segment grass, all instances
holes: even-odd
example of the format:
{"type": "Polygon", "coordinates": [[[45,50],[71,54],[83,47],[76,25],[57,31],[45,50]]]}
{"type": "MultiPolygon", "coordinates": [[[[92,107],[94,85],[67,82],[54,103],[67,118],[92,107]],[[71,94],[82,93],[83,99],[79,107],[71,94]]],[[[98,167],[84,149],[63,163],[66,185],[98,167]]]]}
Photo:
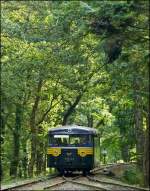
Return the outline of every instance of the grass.
{"type": "Polygon", "coordinates": [[[20,182],[20,183],[23,182],[30,181],[31,180],[35,180],[39,178],[43,178],[48,175],[51,174],[53,174],[55,172],[54,169],[50,169],[52,170],[47,170],[45,175],[45,173],[41,173],[41,174],[37,176],[35,174],[32,178],[30,177],[25,177],[27,178],[23,177],[22,178],[18,177],[10,177],[9,175],[5,175],[5,177],[3,177],[2,181],[1,179],[1,184],[2,186],[14,184],[16,183],[16,184],[20,182]]]}

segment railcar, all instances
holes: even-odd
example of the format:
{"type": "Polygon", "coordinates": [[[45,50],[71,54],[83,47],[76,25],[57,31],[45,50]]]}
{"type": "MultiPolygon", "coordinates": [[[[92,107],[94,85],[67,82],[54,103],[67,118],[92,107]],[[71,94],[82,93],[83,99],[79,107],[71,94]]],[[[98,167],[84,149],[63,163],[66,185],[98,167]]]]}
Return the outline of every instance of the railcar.
{"type": "Polygon", "coordinates": [[[98,156],[99,148],[99,137],[97,132],[96,129],[92,128],[74,125],[66,125],[68,126],[63,126],[55,128],[51,128],[48,132],[48,138],[47,159],[47,167],[52,168],[56,168],[59,172],[63,174],[66,172],[81,171],[85,174],[89,172],[90,170],[94,168],[95,164],[95,160],[98,156]]]}

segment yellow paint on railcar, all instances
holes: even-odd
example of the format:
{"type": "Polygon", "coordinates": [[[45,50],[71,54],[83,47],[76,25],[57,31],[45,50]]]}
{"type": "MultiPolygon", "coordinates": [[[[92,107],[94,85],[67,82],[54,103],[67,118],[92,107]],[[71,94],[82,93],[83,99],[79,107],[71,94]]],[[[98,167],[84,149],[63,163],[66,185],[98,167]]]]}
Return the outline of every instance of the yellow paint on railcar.
{"type": "Polygon", "coordinates": [[[61,148],[56,148],[52,147],[54,148],[48,148],[47,150],[47,154],[49,154],[55,157],[59,156],[60,154],[61,156],[61,148]]]}
{"type": "Polygon", "coordinates": [[[84,157],[88,155],[93,155],[93,148],[88,147],[90,148],[86,147],[88,148],[82,147],[84,148],[78,148],[78,152],[77,152],[79,156],[84,157]]]}

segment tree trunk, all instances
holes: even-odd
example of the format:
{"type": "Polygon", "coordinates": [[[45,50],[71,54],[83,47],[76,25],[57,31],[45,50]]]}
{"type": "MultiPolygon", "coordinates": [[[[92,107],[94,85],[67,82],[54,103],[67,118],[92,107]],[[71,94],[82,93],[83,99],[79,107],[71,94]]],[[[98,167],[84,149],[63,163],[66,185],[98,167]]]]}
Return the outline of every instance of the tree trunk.
{"type": "Polygon", "coordinates": [[[144,179],[144,184],[145,186],[149,186],[149,148],[150,150],[149,145],[149,118],[150,116],[148,116],[147,123],[147,128],[145,133],[145,137],[144,152],[143,165],[144,179]]]}
{"type": "Polygon", "coordinates": [[[1,110],[0,117],[0,122],[1,126],[0,133],[0,140],[1,146],[0,159],[1,157],[0,164],[0,177],[2,180],[3,174],[3,170],[2,166],[3,154],[4,151],[3,146],[4,142],[5,128],[4,115],[3,117],[2,112],[1,110]]]}
{"type": "Polygon", "coordinates": [[[139,96],[137,91],[139,90],[139,85],[137,81],[135,83],[135,111],[134,115],[135,117],[135,128],[136,144],[136,152],[138,157],[137,158],[137,164],[141,169],[143,164],[143,160],[144,144],[144,139],[143,122],[143,118],[141,109],[141,105],[142,101],[140,96],[139,96]]]}
{"type": "Polygon", "coordinates": [[[123,143],[122,146],[121,150],[122,158],[125,162],[129,162],[130,158],[129,153],[129,146],[125,143],[123,143]]]}
{"type": "Polygon", "coordinates": [[[136,109],[135,112],[135,122],[136,138],[136,147],[137,157],[138,155],[137,159],[137,163],[140,168],[142,168],[143,162],[144,146],[144,133],[142,123],[142,114],[140,110],[141,109],[136,109]]]}
{"type": "Polygon", "coordinates": [[[42,84],[42,80],[40,79],[38,83],[37,93],[35,99],[31,114],[30,122],[31,136],[31,156],[29,166],[29,176],[32,177],[33,175],[35,162],[36,158],[37,148],[36,149],[37,145],[37,130],[36,123],[35,118],[36,120],[36,114],[38,107],[40,99],[40,97],[39,93],[41,92],[42,84]]]}
{"type": "MultiPolygon", "coordinates": [[[[150,155],[149,150],[150,152],[150,141],[149,143],[150,139],[149,141],[150,132],[150,128],[149,130],[150,126],[149,127],[150,123],[150,93],[148,97],[147,95],[147,102],[145,110],[146,116],[145,115],[146,119],[146,127],[145,136],[144,151],[143,165],[144,179],[144,185],[147,187],[149,187],[149,178],[150,180],[149,174],[150,168],[149,163],[150,155]]],[[[150,83],[148,83],[146,87],[147,92],[150,92],[150,83]]],[[[148,71],[147,75],[149,73],[150,75],[150,66],[148,61],[148,71]]]]}
{"type": "Polygon", "coordinates": [[[21,161],[18,166],[18,177],[22,178],[22,166],[21,161]]]}
{"type": "Polygon", "coordinates": [[[22,163],[23,175],[25,179],[27,176],[27,170],[28,162],[27,151],[27,147],[26,149],[27,145],[26,147],[26,141],[22,144],[23,150],[23,156],[22,163]]]}
{"type": "Polygon", "coordinates": [[[82,94],[79,94],[76,98],[74,102],[68,109],[65,113],[63,119],[62,125],[66,125],[68,121],[68,119],[74,111],[75,109],[82,97],[82,94]]]}
{"type": "Polygon", "coordinates": [[[4,144],[4,127],[5,127],[3,118],[1,114],[0,115],[1,115],[0,120],[1,127],[0,136],[1,147],[0,158],[1,158],[0,163],[0,177],[2,180],[3,174],[2,161],[2,155],[3,151],[2,144],[4,144]]]}
{"type": "Polygon", "coordinates": [[[134,110],[135,126],[135,131],[136,147],[137,162],[137,166],[142,170],[143,162],[144,143],[144,139],[143,122],[142,103],[142,99],[140,94],[139,94],[141,86],[141,83],[139,77],[138,79],[138,75],[139,69],[137,64],[135,64],[134,69],[135,69],[134,78],[134,86],[133,84],[134,92],[134,110]]]}
{"type": "Polygon", "coordinates": [[[43,160],[42,173],[43,171],[45,175],[46,174],[46,170],[47,160],[47,144],[48,146],[47,136],[45,136],[45,140],[43,144],[43,160]]]}
{"type": "Polygon", "coordinates": [[[37,151],[36,166],[36,174],[39,175],[42,171],[42,167],[44,162],[43,161],[43,154],[44,156],[43,149],[43,140],[39,140],[38,142],[37,151]]]}
{"type": "Polygon", "coordinates": [[[46,170],[47,158],[47,152],[46,154],[47,149],[44,153],[44,157],[43,155],[44,159],[43,157],[43,163],[42,170],[44,173],[45,174],[46,174],[46,170]]]}
{"type": "Polygon", "coordinates": [[[13,150],[12,159],[10,167],[10,176],[12,176],[16,177],[17,175],[18,166],[19,162],[19,158],[20,142],[20,137],[21,121],[21,116],[22,114],[21,107],[18,103],[16,106],[16,117],[15,128],[13,132],[13,144],[14,142],[13,150]]]}

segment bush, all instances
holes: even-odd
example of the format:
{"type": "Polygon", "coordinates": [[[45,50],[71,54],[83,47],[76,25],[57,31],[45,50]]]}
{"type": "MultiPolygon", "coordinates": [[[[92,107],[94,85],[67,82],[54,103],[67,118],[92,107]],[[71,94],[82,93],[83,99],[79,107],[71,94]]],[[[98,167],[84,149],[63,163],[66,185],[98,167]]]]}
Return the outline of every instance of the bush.
{"type": "Polygon", "coordinates": [[[136,166],[134,167],[130,167],[130,169],[125,170],[124,175],[123,173],[122,181],[126,182],[126,183],[130,184],[134,185],[132,184],[143,186],[144,182],[144,178],[142,173],[136,166]]]}

